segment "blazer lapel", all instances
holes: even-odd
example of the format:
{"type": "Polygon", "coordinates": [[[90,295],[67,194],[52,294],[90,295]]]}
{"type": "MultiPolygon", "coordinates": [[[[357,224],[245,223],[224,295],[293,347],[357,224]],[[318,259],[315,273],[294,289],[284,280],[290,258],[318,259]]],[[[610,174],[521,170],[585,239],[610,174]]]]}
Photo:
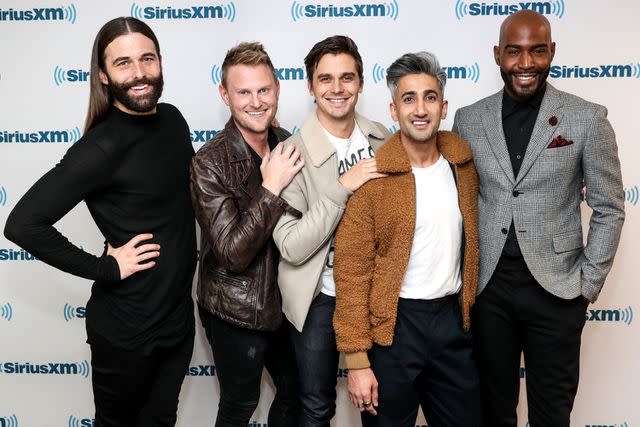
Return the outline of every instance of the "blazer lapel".
{"type": "Polygon", "coordinates": [[[555,116],[560,124],[562,119],[561,106],[561,99],[558,92],[554,87],[547,83],[546,93],[542,101],[533,131],[517,178],[515,184],[518,184],[526,175],[538,157],[547,146],[550,141],[553,134],[557,128],[558,124],[552,126],[549,122],[550,117],[555,116]]]}
{"type": "Polygon", "coordinates": [[[483,125],[491,148],[498,162],[506,175],[512,183],[515,181],[513,170],[508,151],[502,125],[502,90],[489,98],[485,107],[488,113],[482,115],[483,125]]]}

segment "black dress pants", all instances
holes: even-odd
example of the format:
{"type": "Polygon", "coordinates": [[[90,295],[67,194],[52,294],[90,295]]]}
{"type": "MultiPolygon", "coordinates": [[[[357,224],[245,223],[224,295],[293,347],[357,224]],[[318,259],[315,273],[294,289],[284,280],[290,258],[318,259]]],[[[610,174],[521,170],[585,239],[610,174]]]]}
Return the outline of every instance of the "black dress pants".
{"type": "Polygon", "coordinates": [[[269,427],[297,427],[300,409],[297,370],[286,322],[276,331],[257,331],[236,326],[222,320],[199,307],[200,316],[213,352],[220,389],[220,400],[215,427],[246,427],[259,402],[263,367],[270,375],[277,390],[269,411],[268,422],[269,427]]]}
{"type": "Polygon", "coordinates": [[[392,346],[374,345],[369,354],[372,370],[378,381],[379,403],[376,416],[362,411],[362,423],[364,427],[414,427],[420,404],[430,427],[479,427],[481,423],[480,385],[472,349],[471,334],[463,331],[460,307],[457,294],[433,300],[421,300],[399,299],[397,317],[392,346]]]}
{"type": "Polygon", "coordinates": [[[472,325],[475,351],[481,380],[484,422],[485,427],[515,427],[517,423],[516,409],[519,395],[521,353],[524,352],[529,425],[533,427],[568,427],[578,384],[581,334],[586,318],[587,299],[580,297],[570,300],[561,299],[545,291],[534,279],[522,258],[508,258],[503,256],[487,286],[479,296],[472,312],[472,325]]]}
{"type": "Polygon", "coordinates": [[[165,427],[174,426],[176,422],[178,402],[181,386],[191,359],[194,341],[194,333],[192,330],[178,346],[167,348],[156,348],[148,355],[135,351],[128,351],[103,343],[91,345],[92,381],[96,413],[95,420],[95,427],[165,427]]]}

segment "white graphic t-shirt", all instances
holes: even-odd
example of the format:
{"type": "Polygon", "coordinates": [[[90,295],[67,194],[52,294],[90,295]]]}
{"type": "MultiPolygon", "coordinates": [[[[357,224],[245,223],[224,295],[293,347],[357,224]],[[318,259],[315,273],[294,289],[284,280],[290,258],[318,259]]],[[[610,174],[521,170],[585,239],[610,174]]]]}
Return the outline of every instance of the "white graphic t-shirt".
{"type": "MultiPolygon", "coordinates": [[[[338,165],[338,173],[340,176],[344,174],[360,160],[374,157],[374,153],[367,138],[357,125],[355,127],[349,138],[345,139],[336,137],[324,130],[330,142],[335,146],[338,165]]],[[[335,284],[333,276],[334,237],[332,237],[330,251],[322,275],[323,286],[321,291],[323,294],[335,297],[335,284]]]]}

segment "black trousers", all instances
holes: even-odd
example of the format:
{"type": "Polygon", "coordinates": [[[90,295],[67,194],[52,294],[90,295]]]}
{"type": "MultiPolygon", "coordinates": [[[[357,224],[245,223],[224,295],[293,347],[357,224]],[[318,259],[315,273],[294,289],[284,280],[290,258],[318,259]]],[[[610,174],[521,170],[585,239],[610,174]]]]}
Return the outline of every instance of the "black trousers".
{"type": "Polygon", "coordinates": [[[180,390],[193,352],[194,336],[193,330],[179,345],[169,348],[157,348],[147,355],[140,352],[123,350],[103,343],[91,345],[92,382],[96,412],[95,419],[95,427],[163,427],[174,426],[176,422],[178,401],[180,390]]]}
{"type": "Polygon", "coordinates": [[[400,299],[392,346],[374,345],[369,354],[372,369],[378,381],[379,398],[378,415],[374,416],[365,411],[362,415],[363,427],[415,427],[419,404],[430,427],[475,427],[481,425],[480,385],[472,350],[471,334],[463,330],[457,294],[433,300],[420,300],[400,299]]]}
{"type": "Polygon", "coordinates": [[[276,389],[276,394],[269,411],[268,425],[275,427],[297,427],[299,415],[298,384],[297,371],[292,346],[289,339],[286,322],[276,331],[257,331],[236,326],[222,320],[199,307],[200,316],[213,352],[221,393],[215,427],[246,427],[259,402],[261,380],[264,367],[269,372],[276,389]]]}
{"type": "Polygon", "coordinates": [[[482,388],[484,423],[485,427],[515,427],[517,423],[516,409],[519,395],[521,353],[524,352],[529,425],[533,427],[568,427],[578,384],[581,335],[586,318],[587,300],[582,297],[567,301],[548,293],[538,284],[529,271],[523,259],[502,257],[490,281],[477,300],[472,313],[472,325],[476,358],[478,362],[482,388]]]}

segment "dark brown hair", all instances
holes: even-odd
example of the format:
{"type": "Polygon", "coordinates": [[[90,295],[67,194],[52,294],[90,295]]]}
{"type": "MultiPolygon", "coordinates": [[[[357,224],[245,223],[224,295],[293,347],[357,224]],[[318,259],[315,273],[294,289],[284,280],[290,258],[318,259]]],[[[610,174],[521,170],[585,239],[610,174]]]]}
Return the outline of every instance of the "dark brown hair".
{"type": "Polygon", "coordinates": [[[160,49],[158,41],[155,35],[149,26],[144,22],[132,17],[120,17],[107,22],[100,30],[95,39],[92,50],[90,74],[90,84],[89,105],[85,123],[85,133],[93,127],[105,119],[114,101],[109,88],[100,81],[99,72],[102,71],[106,73],[105,66],[105,49],[113,40],[122,35],[133,33],[140,33],[153,41],[159,58],[160,58],[160,49]]]}
{"type": "Polygon", "coordinates": [[[278,81],[274,67],[263,45],[258,42],[242,42],[228,51],[222,64],[221,69],[221,83],[226,89],[226,83],[228,68],[234,65],[242,64],[247,65],[257,65],[264,64],[270,69],[276,82],[278,81]]]}
{"type": "Polygon", "coordinates": [[[324,55],[329,54],[337,55],[342,53],[347,54],[353,57],[356,63],[357,72],[361,82],[363,81],[363,66],[362,59],[359,53],[358,48],[354,41],[350,37],[339,35],[334,35],[323,40],[315,44],[304,59],[308,79],[311,83],[313,79],[313,73],[321,59],[324,55]]]}

